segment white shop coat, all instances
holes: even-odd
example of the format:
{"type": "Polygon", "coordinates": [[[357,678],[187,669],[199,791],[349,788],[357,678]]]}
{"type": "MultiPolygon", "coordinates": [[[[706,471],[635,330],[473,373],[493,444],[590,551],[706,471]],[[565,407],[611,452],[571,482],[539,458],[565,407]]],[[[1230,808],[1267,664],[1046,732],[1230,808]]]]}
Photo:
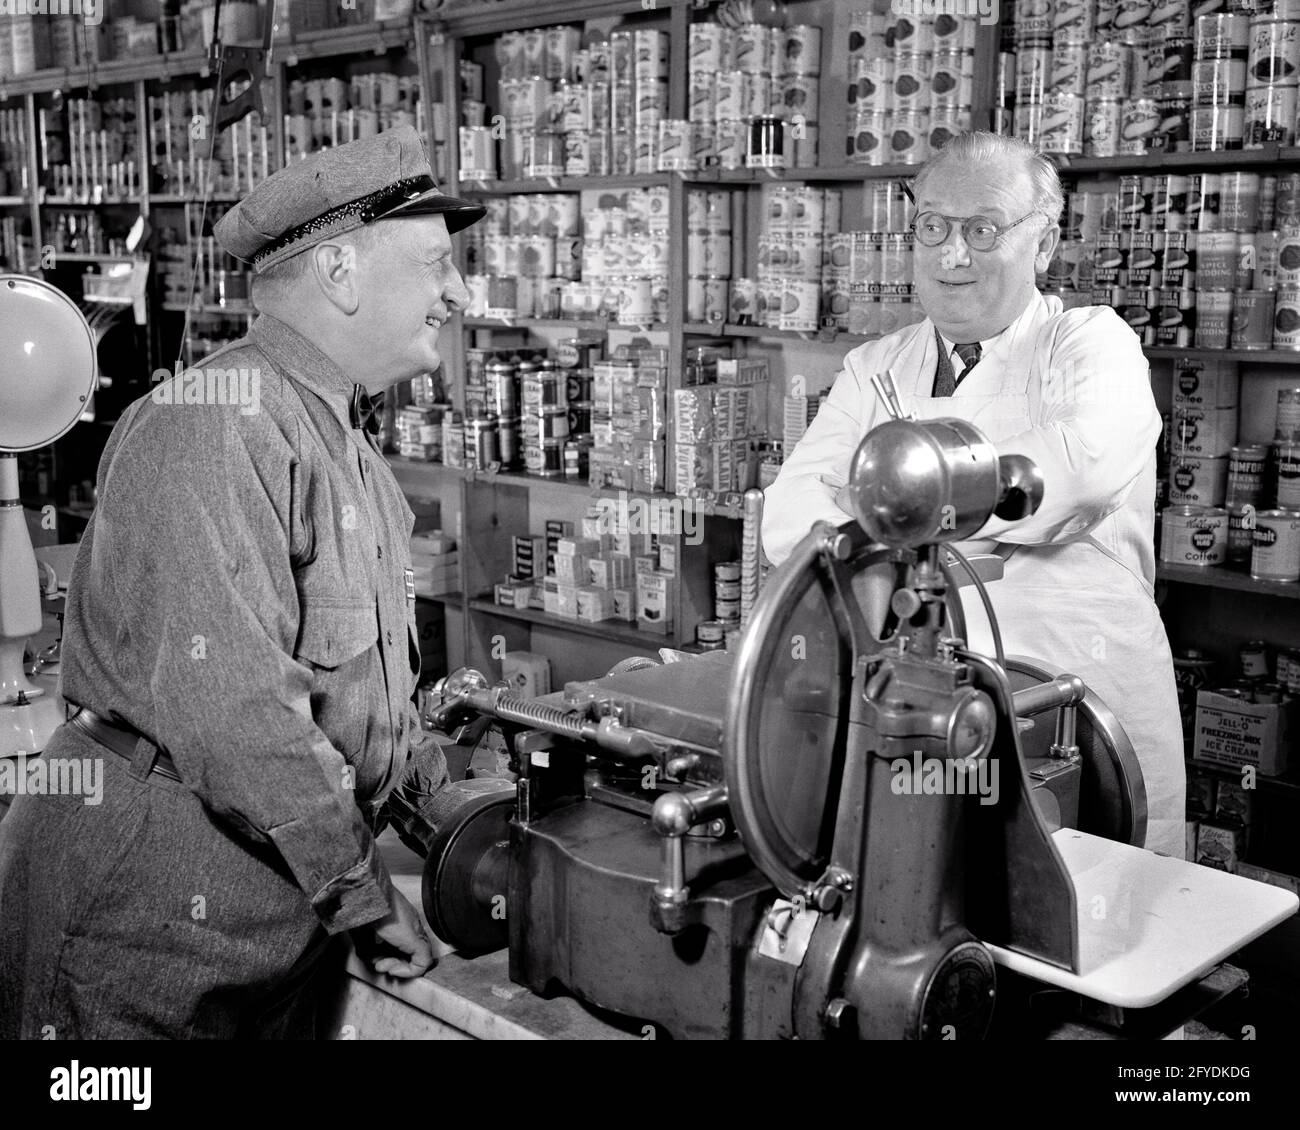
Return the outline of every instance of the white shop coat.
{"type": "MultiPolygon", "coordinates": [[[[1139,340],[1111,308],[1093,306],[1063,311],[1061,300],[1036,294],[1019,318],[984,347],[982,358],[949,399],[930,397],[938,357],[934,325],[929,319],[850,351],[823,407],[765,495],[763,549],[779,565],[818,519],[840,525],[848,516],[834,502],[862,436],[887,418],[870,382],[870,375],[892,369],[904,410],[923,420],[954,415],[975,424],[1002,453],[1028,455],[1041,469],[1046,488],[1039,512],[1020,523],[991,519],[975,536],[1017,545],[1001,581],[988,586],[1007,653],[1028,655],[1083,678],[1123,724],[1143,766],[1148,805],[1147,847],[1183,859],[1185,777],[1182,740],[1169,642],[1153,598],[1154,552],[1155,447],[1161,426],[1139,340]]],[[[962,596],[972,648],[992,655],[992,639],[977,593],[967,587],[962,596]]]]}

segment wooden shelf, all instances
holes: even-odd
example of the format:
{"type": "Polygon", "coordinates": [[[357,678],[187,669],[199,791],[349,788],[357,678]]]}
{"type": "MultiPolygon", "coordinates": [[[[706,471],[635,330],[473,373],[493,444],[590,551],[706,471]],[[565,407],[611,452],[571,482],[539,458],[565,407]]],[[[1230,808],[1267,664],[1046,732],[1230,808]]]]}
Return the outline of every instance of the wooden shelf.
{"type": "Polygon", "coordinates": [[[684,334],[717,337],[736,337],[763,340],[803,340],[819,344],[856,345],[879,339],[881,335],[877,334],[864,335],[835,330],[800,331],[776,329],[762,326],[701,323],[688,323],[683,328],[684,334]]]}
{"type": "Polygon", "coordinates": [[[484,613],[541,627],[604,639],[633,646],[655,649],[674,645],[674,636],[644,632],[629,626],[625,621],[611,620],[591,622],[552,615],[532,609],[519,609],[498,605],[485,596],[469,600],[470,611],[484,613]]]}
{"type": "Polygon", "coordinates": [[[1207,566],[1179,565],[1160,562],[1157,566],[1157,579],[1169,582],[1213,587],[1270,596],[1300,598],[1300,583],[1291,583],[1253,580],[1247,572],[1222,566],[1207,566]]]}
{"type": "Polygon", "coordinates": [[[1300,146],[1285,147],[1272,144],[1257,150],[1221,150],[1196,152],[1158,153],[1130,156],[1105,157],[1060,156],[1055,160],[1063,177],[1074,173],[1095,173],[1139,171],[1146,172],[1156,169],[1187,169],[1283,165],[1300,165],[1300,146]]]}
{"type": "MultiPolygon", "coordinates": [[[[1240,784],[1242,775],[1240,768],[1231,768],[1197,760],[1187,755],[1185,762],[1187,769],[1230,780],[1240,784]]],[[[1300,794],[1300,780],[1293,777],[1280,777],[1256,774],[1255,779],[1258,787],[1267,790],[1275,790],[1295,795],[1300,794]]]]}
{"type": "Polygon", "coordinates": [[[673,173],[646,173],[621,176],[568,176],[527,178],[515,180],[496,180],[490,181],[466,179],[459,180],[459,191],[466,194],[504,195],[546,192],[574,192],[596,190],[613,190],[665,186],[673,173]]]}
{"type": "Polygon", "coordinates": [[[464,317],[462,321],[463,328],[473,330],[521,330],[549,328],[584,330],[602,334],[612,330],[632,332],[667,332],[669,327],[666,323],[654,323],[643,326],[622,324],[592,319],[566,318],[549,319],[541,318],[527,318],[501,319],[464,317]]]}
{"type": "Polygon", "coordinates": [[[1300,366],[1300,351],[1274,350],[1246,351],[1238,350],[1216,350],[1157,346],[1144,348],[1144,353],[1150,358],[1192,358],[1206,360],[1217,360],[1263,364],[1288,364],[1300,366]]]}

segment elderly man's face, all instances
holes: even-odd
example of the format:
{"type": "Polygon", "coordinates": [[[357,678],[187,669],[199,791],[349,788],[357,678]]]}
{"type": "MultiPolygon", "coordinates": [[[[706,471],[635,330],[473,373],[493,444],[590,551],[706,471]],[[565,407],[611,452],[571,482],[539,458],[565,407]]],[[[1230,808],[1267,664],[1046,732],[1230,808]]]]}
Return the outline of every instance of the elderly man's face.
{"type": "MultiPolygon", "coordinates": [[[[1045,270],[1060,233],[1054,223],[1044,231],[1042,220],[1035,216],[1000,236],[991,251],[969,249],[958,224],[953,224],[947,240],[937,248],[914,244],[916,292],[924,309],[943,335],[957,343],[981,341],[998,334],[1022,313],[1035,289],[1035,269],[1045,270]]],[[[1004,161],[973,166],[965,165],[941,166],[925,179],[922,196],[917,201],[918,212],[933,211],[951,217],[986,216],[1002,229],[1019,220],[1032,208],[1032,185],[1029,175],[1017,161],[1004,161]]]]}
{"type": "Polygon", "coordinates": [[[382,221],[395,225],[391,237],[366,254],[362,274],[362,302],[366,310],[365,329],[373,349],[375,381],[366,383],[371,392],[437,369],[442,361],[438,348],[440,330],[453,309],[463,309],[470,299],[463,280],[452,260],[452,245],[443,216],[427,215],[382,221]]]}

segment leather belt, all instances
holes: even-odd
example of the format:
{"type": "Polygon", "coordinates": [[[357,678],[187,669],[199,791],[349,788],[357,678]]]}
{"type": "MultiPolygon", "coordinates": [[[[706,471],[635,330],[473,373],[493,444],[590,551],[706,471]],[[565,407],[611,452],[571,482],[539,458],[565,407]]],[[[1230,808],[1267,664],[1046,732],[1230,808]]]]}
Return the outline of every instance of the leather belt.
{"type": "MultiPolygon", "coordinates": [[[[129,761],[134,761],[136,746],[144,735],[135,730],[112,723],[86,708],[81,708],[70,722],[79,727],[99,744],[129,761]]],[[[171,758],[159,749],[151,771],[171,780],[182,782],[171,758]]]]}

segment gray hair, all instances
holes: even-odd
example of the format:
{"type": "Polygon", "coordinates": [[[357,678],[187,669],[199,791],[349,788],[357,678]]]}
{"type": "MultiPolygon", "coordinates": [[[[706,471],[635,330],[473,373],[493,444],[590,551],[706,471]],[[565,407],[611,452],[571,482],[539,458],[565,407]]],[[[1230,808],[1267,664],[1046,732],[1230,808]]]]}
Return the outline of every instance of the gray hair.
{"type": "Polygon", "coordinates": [[[1033,196],[1029,206],[1044,215],[1049,226],[1058,222],[1064,206],[1064,197],[1056,168],[1037,148],[1018,138],[981,131],[959,133],[922,165],[913,181],[912,190],[917,199],[921,197],[923,182],[936,169],[955,164],[986,164],[1009,158],[1020,160],[1030,179],[1033,196]]]}

